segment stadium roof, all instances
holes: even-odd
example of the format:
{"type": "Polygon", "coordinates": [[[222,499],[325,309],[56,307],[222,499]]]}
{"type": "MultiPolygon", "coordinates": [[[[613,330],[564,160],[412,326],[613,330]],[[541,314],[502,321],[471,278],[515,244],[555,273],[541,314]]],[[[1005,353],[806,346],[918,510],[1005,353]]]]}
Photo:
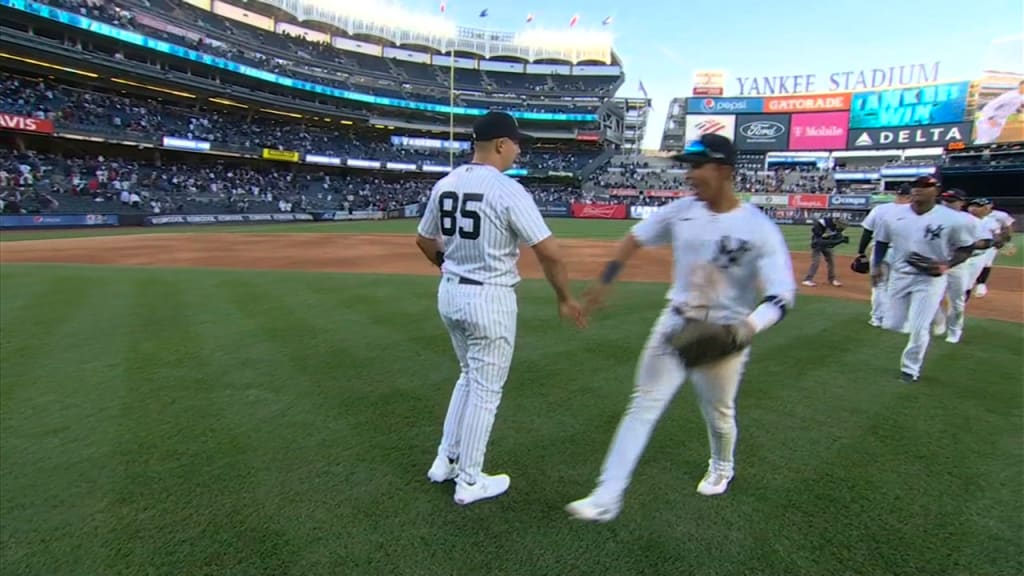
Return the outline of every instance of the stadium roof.
{"type": "Polygon", "coordinates": [[[318,21],[333,25],[351,35],[365,35],[376,36],[399,45],[414,44],[433,48],[440,52],[452,50],[477,53],[484,57],[499,56],[513,56],[529,60],[565,60],[573,63],[591,61],[607,64],[617,63],[612,51],[612,35],[606,32],[583,29],[546,30],[538,28],[515,32],[457,26],[452,20],[440,16],[412,12],[388,0],[361,0],[357,2],[339,2],[335,0],[260,0],[265,3],[289,13],[300,20],[318,21]]]}

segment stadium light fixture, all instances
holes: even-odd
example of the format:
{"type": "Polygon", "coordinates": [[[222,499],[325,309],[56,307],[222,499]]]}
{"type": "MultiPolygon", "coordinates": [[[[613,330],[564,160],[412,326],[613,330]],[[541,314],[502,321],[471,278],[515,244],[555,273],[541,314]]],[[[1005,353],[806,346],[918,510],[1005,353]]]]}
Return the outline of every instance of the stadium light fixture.
{"type": "Polygon", "coordinates": [[[0,57],[6,58],[46,68],[60,70],[92,78],[99,78],[98,74],[93,73],[48,63],[28,58],[22,57],[0,52],[0,57]]]}
{"type": "Polygon", "coordinates": [[[137,87],[187,98],[196,98],[197,96],[193,94],[176,90],[164,88],[122,79],[113,77],[109,79],[115,83],[137,87]]]}
{"type": "Polygon", "coordinates": [[[214,97],[208,99],[208,101],[225,105],[237,107],[247,109],[248,107],[247,105],[230,100],[214,97]]]}
{"type": "Polygon", "coordinates": [[[303,115],[295,113],[263,108],[260,108],[259,111],[299,119],[303,118],[303,115]]]}

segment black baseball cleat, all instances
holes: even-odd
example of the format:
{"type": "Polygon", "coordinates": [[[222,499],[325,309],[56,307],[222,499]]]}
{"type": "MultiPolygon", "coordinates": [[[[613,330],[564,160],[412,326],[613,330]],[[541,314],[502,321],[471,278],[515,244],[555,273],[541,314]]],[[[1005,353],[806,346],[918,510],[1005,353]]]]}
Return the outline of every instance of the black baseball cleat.
{"type": "Polygon", "coordinates": [[[907,372],[901,372],[901,378],[903,382],[909,383],[913,383],[918,381],[918,377],[916,377],[907,372]]]}

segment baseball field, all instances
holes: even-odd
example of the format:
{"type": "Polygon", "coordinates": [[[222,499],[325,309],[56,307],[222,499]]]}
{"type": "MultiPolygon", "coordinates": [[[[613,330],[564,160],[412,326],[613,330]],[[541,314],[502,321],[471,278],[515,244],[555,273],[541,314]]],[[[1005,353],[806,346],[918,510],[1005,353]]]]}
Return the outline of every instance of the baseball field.
{"type": "MultiPolygon", "coordinates": [[[[986,298],[971,301],[963,341],[955,346],[933,338],[920,383],[908,386],[899,380],[898,361],[907,337],[868,327],[868,282],[839,261],[842,288],[827,287],[822,267],[817,288],[803,288],[789,318],[757,338],[738,402],[737,476],[726,495],[709,499],[694,492],[706,466],[708,440],[691,391],[685,386],[655,432],[618,521],[603,526],[570,522],[562,507],[591,490],[612,433],[628,401],[636,358],[664,299],[670,263],[665,250],[648,251],[628,268],[608,307],[583,332],[557,321],[553,296],[532,254],[524,250],[517,351],[492,436],[486,469],[512,475],[511,491],[498,499],[460,508],[451,501],[452,485],[431,485],[426,478],[458,366],[436,311],[436,272],[413,246],[414,221],[383,222],[131,230],[0,233],[0,573],[16,575],[186,574],[190,575],[653,574],[872,574],[1011,575],[1024,573],[1024,248],[997,261],[986,298]]],[[[597,272],[630,222],[550,220],[564,242],[578,289],[597,272]]],[[[806,271],[808,229],[786,227],[798,279],[806,271]]]]}

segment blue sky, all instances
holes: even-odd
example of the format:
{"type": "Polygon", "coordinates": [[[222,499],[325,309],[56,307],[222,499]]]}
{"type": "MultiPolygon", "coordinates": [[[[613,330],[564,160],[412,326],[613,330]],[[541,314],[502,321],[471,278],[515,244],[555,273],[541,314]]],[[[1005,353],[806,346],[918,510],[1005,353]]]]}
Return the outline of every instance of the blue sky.
{"type": "MultiPolygon", "coordinates": [[[[689,95],[693,70],[716,69],[728,72],[727,93],[738,90],[737,77],[813,73],[822,78],[832,72],[940,61],[940,80],[967,80],[979,77],[993,39],[1024,36],[1024,0],[823,0],[734,0],[727,2],[680,0],[525,0],[513,3],[482,0],[447,0],[447,14],[460,25],[513,31],[527,28],[526,14],[536,14],[532,26],[567,30],[572,14],[580,14],[578,28],[601,29],[601,19],[612,15],[613,46],[622,59],[627,79],[618,96],[639,96],[638,82],[642,80],[653,102],[645,148],[657,148],[670,98],[689,95]],[[487,19],[477,16],[485,7],[489,12],[487,19]]],[[[440,0],[400,0],[402,5],[418,12],[439,14],[440,0]]],[[[1024,72],[1024,49],[1019,41],[1008,54],[1004,50],[1000,59],[1024,72]]]]}

